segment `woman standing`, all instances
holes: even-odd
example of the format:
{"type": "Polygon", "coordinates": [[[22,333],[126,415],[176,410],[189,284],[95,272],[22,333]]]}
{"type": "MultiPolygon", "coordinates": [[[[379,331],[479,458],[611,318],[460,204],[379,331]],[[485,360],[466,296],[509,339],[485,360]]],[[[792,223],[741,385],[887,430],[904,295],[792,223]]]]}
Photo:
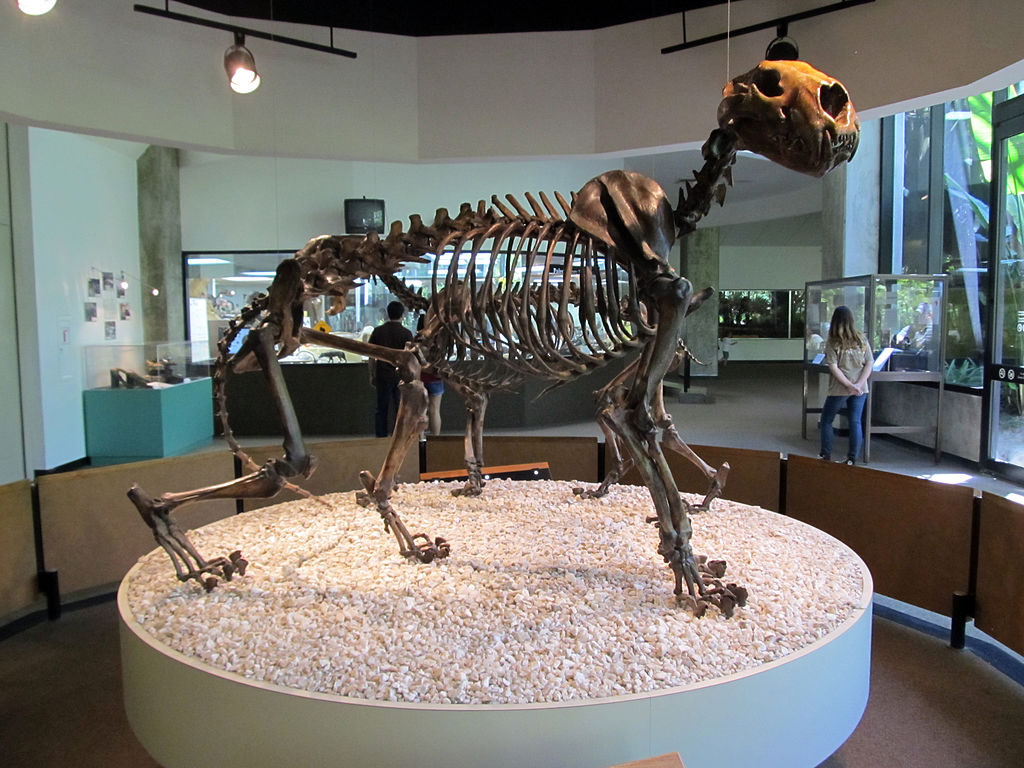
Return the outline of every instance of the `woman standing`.
{"type": "Polygon", "coordinates": [[[830,461],[834,439],[833,420],[844,405],[848,407],[849,443],[845,464],[854,465],[860,453],[863,437],[862,417],[868,390],[868,380],[872,370],[873,358],[870,347],[861,333],[856,329],[852,312],[847,306],[841,305],[834,310],[825,347],[825,362],[831,374],[828,391],[822,410],[820,425],[820,458],[830,461]]]}

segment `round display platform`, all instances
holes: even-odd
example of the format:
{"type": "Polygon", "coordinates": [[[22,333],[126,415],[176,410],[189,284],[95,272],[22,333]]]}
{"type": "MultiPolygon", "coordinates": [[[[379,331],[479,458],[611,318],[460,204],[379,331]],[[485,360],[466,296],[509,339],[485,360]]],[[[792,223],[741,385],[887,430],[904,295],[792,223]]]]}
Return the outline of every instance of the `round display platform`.
{"type": "Polygon", "coordinates": [[[551,766],[597,768],[677,751],[687,767],[816,766],[843,743],[859,722],[869,694],[871,577],[863,563],[845,545],[805,524],[753,507],[717,499],[711,511],[693,516],[693,551],[728,562],[725,578],[749,590],[748,602],[727,619],[714,606],[700,619],[672,596],[672,575],[657,553],[657,531],[645,521],[653,508],[646,488],[619,486],[601,500],[581,500],[569,483],[490,481],[480,498],[451,497],[452,484],[415,484],[397,488],[392,503],[411,530],[449,539],[451,556],[425,564],[404,561],[376,512],[359,507],[352,492],[280,504],[229,518],[189,533],[197,548],[209,558],[240,548],[251,564],[247,573],[206,593],[196,582],[179,583],[162,549],[145,556],[125,578],[118,593],[126,711],[140,743],[166,768],[204,763],[222,766],[551,766]]]}

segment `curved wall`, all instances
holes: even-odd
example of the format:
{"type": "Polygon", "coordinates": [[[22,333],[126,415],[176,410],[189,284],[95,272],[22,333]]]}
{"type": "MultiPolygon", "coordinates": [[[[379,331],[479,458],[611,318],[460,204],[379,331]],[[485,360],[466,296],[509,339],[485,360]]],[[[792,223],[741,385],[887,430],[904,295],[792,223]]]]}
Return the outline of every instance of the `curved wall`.
{"type": "MultiPolygon", "coordinates": [[[[49,16],[34,18],[20,14],[13,3],[0,3],[0,118],[180,146],[265,154],[376,160],[420,160],[627,152],[635,149],[702,143],[713,123],[720,85],[727,76],[746,70],[760,59],[770,33],[754,34],[663,56],[660,49],[683,40],[679,15],[589,32],[414,38],[335,30],[334,45],[358,52],[355,60],[263,41],[251,41],[265,84],[250,96],[232,95],[225,84],[220,53],[232,42],[225,32],[135,13],[129,0],[95,0],[89,3],[62,2],[49,16]]],[[[1014,0],[963,3],[956,0],[919,0],[911,6],[891,0],[877,2],[793,24],[790,31],[805,58],[847,82],[861,111],[875,114],[943,100],[939,96],[997,73],[998,86],[1023,78],[1014,0]]],[[[689,39],[726,30],[725,6],[687,16],[689,39]]],[[[254,22],[244,24],[327,44],[328,29],[254,22]]],[[[761,4],[732,4],[732,29],[766,14],[761,4]]],[[[807,4],[788,0],[776,4],[781,15],[807,4]]]]}

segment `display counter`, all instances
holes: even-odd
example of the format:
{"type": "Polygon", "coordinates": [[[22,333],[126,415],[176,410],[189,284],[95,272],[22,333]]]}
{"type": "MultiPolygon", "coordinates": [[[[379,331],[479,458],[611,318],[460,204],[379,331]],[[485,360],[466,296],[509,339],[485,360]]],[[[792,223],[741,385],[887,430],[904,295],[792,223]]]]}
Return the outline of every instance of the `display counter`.
{"type": "Polygon", "coordinates": [[[87,453],[93,465],[110,464],[179,455],[187,452],[208,441],[213,435],[212,379],[205,378],[156,389],[147,387],[133,388],[103,388],[86,390],[83,395],[87,453]]]}
{"type": "Polygon", "coordinates": [[[146,557],[124,578],[118,595],[126,714],[139,741],[160,764],[170,768],[204,762],[224,768],[297,765],[589,768],[678,751],[688,767],[817,766],[846,740],[861,718],[869,693],[872,579],[863,562],[845,545],[797,520],[722,500],[699,523],[701,546],[728,561],[729,573],[750,588],[750,600],[728,620],[714,608],[698,620],[670,597],[671,575],[652,551],[657,541],[641,522],[650,502],[646,488],[619,487],[607,500],[579,500],[570,483],[491,481],[484,496],[452,504],[449,487],[428,482],[402,487],[406,519],[451,537],[451,557],[433,565],[403,563],[389,538],[349,493],[324,496],[319,503],[288,502],[210,524],[196,534],[211,551],[237,546],[252,559],[246,574],[207,593],[178,585],[161,550],[146,557]],[[523,549],[478,527],[496,508],[514,529],[532,531],[523,549]],[[313,550],[315,541],[332,544],[296,565],[295,554],[313,550]],[[727,724],[717,738],[709,734],[709,720],[718,715],[727,724]],[[794,575],[822,571],[810,582],[794,589],[794,575]]]}
{"type": "MultiPolygon", "coordinates": [[[[373,435],[376,392],[369,382],[368,363],[351,362],[343,364],[282,364],[282,370],[303,435],[373,435]]],[[[589,375],[577,378],[545,392],[552,382],[535,379],[526,380],[516,392],[494,392],[487,409],[486,425],[488,429],[520,429],[568,423],[594,418],[597,409],[593,393],[621,371],[630,358],[615,361],[589,375]]],[[[281,428],[276,408],[263,376],[257,372],[232,375],[227,382],[227,401],[232,431],[239,436],[280,435],[281,428]]],[[[462,432],[465,421],[464,401],[449,388],[442,400],[442,424],[445,432],[462,432]]]]}

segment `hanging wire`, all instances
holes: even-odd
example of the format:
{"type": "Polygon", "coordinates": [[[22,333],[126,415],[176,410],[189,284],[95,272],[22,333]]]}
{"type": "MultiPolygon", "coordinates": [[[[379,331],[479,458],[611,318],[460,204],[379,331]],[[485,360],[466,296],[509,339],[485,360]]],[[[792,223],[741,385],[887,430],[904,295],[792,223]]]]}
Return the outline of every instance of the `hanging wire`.
{"type": "Polygon", "coordinates": [[[731,0],[727,0],[726,49],[726,70],[724,82],[728,83],[731,76],[731,0]]]}
{"type": "MultiPolygon", "coordinates": [[[[278,118],[278,106],[279,102],[276,96],[277,90],[273,89],[271,93],[271,109],[273,137],[272,141],[273,149],[274,202],[274,241],[277,248],[290,247],[290,245],[282,246],[281,217],[281,201],[280,158],[280,149],[279,136],[280,122],[278,118]]],[[[270,0],[269,9],[271,24],[274,24],[274,1],[270,0]]],[[[333,38],[330,45],[333,49],[333,38]]]]}

